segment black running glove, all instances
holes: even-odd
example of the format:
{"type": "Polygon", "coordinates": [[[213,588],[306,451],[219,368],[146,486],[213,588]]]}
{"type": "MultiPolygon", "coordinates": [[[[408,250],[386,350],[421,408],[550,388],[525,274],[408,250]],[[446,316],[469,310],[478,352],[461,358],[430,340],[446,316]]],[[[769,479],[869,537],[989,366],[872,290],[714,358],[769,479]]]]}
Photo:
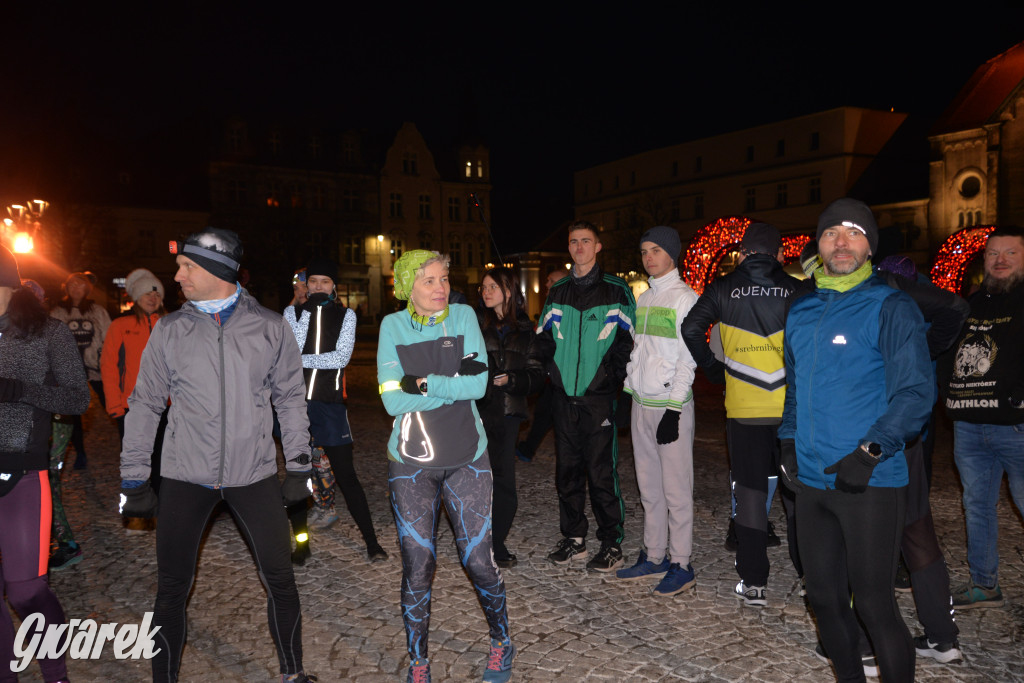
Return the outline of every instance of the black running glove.
{"type": "Polygon", "coordinates": [[[139,518],[151,518],[157,516],[158,499],[147,481],[138,486],[128,487],[122,485],[119,503],[119,513],[126,517],[139,518]]]}
{"type": "Polygon", "coordinates": [[[312,470],[304,471],[288,471],[284,480],[281,486],[281,491],[285,506],[293,505],[305,501],[312,493],[312,479],[311,481],[312,470]]]}
{"type": "Polygon", "coordinates": [[[418,377],[411,375],[405,375],[400,382],[400,385],[403,392],[415,395],[423,395],[418,386],[418,377]]]}
{"type": "Polygon", "coordinates": [[[779,469],[782,476],[783,482],[790,490],[796,493],[805,486],[798,478],[798,472],[797,457],[794,439],[782,439],[780,442],[780,465],[779,469]]]}
{"type": "Polygon", "coordinates": [[[837,490],[853,493],[861,493],[865,491],[874,469],[880,460],[872,456],[863,449],[859,447],[852,452],[824,470],[824,474],[836,474],[835,486],[837,490]]]}
{"type": "Polygon", "coordinates": [[[475,352],[462,359],[458,374],[460,376],[474,376],[487,371],[487,364],[474,359],[479,355],[475,352]]]}
{"type": "Polygon", "coordinates": [[[666,409],[657,428],[656,435],[656,441],[658,445],[665,445],[675,442],[679,437],[679,427],[680,411],[672,409],[666,409]]]}
{"type": "Polygon", "coordinates": [[[0,378],[0,402],[16,402],[21,399],[23,392],[23,385],[20,380],[7,378],[0,378]]]}

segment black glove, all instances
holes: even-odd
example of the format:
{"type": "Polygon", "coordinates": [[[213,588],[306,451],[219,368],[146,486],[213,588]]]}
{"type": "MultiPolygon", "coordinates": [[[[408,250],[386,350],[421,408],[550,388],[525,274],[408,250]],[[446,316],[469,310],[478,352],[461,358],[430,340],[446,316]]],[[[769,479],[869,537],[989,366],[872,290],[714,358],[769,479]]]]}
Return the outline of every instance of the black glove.
{"type": "Polygon", "coordinates": [[[7,378],[0,378],[0,402],[15,402],[19,401],[23,393],[23,384],[20,380],[7,378]]]}
{"type": "Polygon", "coordinates": [[[858,446],[855,450],[824,470],[824,474],[836,474],[835,486],[837,490],[853,493],[861,493],[865,491],[874,469],[881,459],[872,456],[863,449],[858,446]]]}
{"type": "Polygon", "coordinates": [[[401,389],[406,393],[417,395],[422,395],[417,383],[419,378],[412,375],[405,375],[400,382],[401,389]]]}
{"type": "Polygon", "coordinates": [[[705,375],[710,382],[714,384],[725,384],[726,380],[725,375],[725,364],[715,359],[714,364],[709,367],[702,366],[705,375]]]}
{"type": "Polygon", "coordinates": [[[459,376],[474,376],[487,371],[487,364],[474,359],[479,355],[475,352],[462,359],[458,373],[459,376]]]}
{"type": "Polygon", "coordinates": [[[157,516],[158,499],[147,481],[136,487],[122,486],[120,495],[119,508],[119,513],[126,517],[141,518],[151,518],[157,516]]]}
{"type": "Polygon", "coordinates": [[[784,484],[792,491],[796,493],[805,486],[798,478],[798,469],[795,443],[795,439],[782,439],[780,442],[780,463],[779,470],[784,484]]]}
{"type": "Polygon", "coordinates": [[[304,471],[288,471],[284,480],[281,486],[281,492],[284,500],[284,504],[288,506],[305,501],[312,493],[312,470],[304,471]]]}
{"type": "Polygon", "coordinates": [[[670,409],[666,409],[659,423],[656,433],[656,443],[659,445],[665,445],[675,442],[679,437],[679,427],[680,411],[670,409]]]}

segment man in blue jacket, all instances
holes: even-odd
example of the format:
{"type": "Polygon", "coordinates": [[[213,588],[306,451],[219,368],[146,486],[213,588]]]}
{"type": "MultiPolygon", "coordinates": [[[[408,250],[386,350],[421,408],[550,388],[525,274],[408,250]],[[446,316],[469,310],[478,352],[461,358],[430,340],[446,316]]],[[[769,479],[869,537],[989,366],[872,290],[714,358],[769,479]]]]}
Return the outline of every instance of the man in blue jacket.
{"type": "Polygon", "coordinates": [[[883,680],[913,681],[915,662],[914,643],[896,605],[893,588],[904,519],[908,478],[904,444],[919,435],[930,413],[935,391],[923,317],[909,296],[890,287],[872,273],[870,258],[877,247],[878,227],[868,205],[845,197],[830,204],[819,217],[817,233],[822,266],[813,273],[815,288],[793,302],[785,328],[786,397],[779,437],[782,451],[780,472],[796,493],[797,532],[810,604],[816,616],[822,643],[841,680],[859,680],[863,670],[858,644],[857,616],[864,624],[874,647],[883,680]],[[855,617],[849,591],[857,597],[855,617]]]}

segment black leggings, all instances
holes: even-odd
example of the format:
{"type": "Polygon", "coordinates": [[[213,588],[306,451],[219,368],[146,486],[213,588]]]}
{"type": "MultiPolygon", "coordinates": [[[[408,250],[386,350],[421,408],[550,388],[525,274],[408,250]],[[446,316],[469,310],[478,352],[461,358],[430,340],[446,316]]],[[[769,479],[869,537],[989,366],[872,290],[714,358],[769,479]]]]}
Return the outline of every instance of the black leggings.
{"type": "Polygon", "coordinates": [[[323,447],[329,461],[334,474],[335,482],[342,493],[348,509],[361,533],[368,548],[379,545],[372,522],[366,496],[355,470],[353,460],[353,444],[345,445],[327,446],[323,447]]]}
{"type": "Polygon", "coordinates": [[[212,510],[222,500],[226,502],[253,554],[261,581],[268,592],[267,610],[270,629],[278,654],[281,674],[292,674],[302,671],[301,627],[300,603],[292,568],[288,524],[277,478],[273,476],[248,486],[217,489],[165,478],[161,487],[157,533],[158,585],[153,624],[161,627],[155,638],[161,651],[153,658],[153,683],[176,681],[186,634],[186,602],[193,583],[199,545],[212,510]]]}
{"type": "Polygon", "coordinates": [[[855,494],[805,487],[796,496],[797,528],[809,602],[816,616],[822,643],[835,667],[839,681],[864,681],[857,615],[864,624],[875,651],[882,679],[888,683],[901,683],[914,680],[915,650],[910,634],[900,614],[893,590],[906,504],[906,488],[868,487],[864,493],[855,494]],[[851,606],[852,590],[856,612],[851,606]]]}

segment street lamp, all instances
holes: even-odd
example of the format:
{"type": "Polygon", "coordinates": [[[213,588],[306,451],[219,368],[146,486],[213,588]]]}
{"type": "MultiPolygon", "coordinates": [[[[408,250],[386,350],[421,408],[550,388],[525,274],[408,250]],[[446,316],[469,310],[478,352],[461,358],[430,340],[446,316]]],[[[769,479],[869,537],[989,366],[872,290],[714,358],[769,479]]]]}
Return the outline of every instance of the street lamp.
{"type": "Polygon", "coordinates": [[[49,207],[49,203],[40,199],[34,199],[23,204],[11,204],[6,207],[8,217],[3,219],[3,240],[10,245],[14,253],[30,253],[34,248],[34,241],[40,229],[43,216],[49,207]]]}

